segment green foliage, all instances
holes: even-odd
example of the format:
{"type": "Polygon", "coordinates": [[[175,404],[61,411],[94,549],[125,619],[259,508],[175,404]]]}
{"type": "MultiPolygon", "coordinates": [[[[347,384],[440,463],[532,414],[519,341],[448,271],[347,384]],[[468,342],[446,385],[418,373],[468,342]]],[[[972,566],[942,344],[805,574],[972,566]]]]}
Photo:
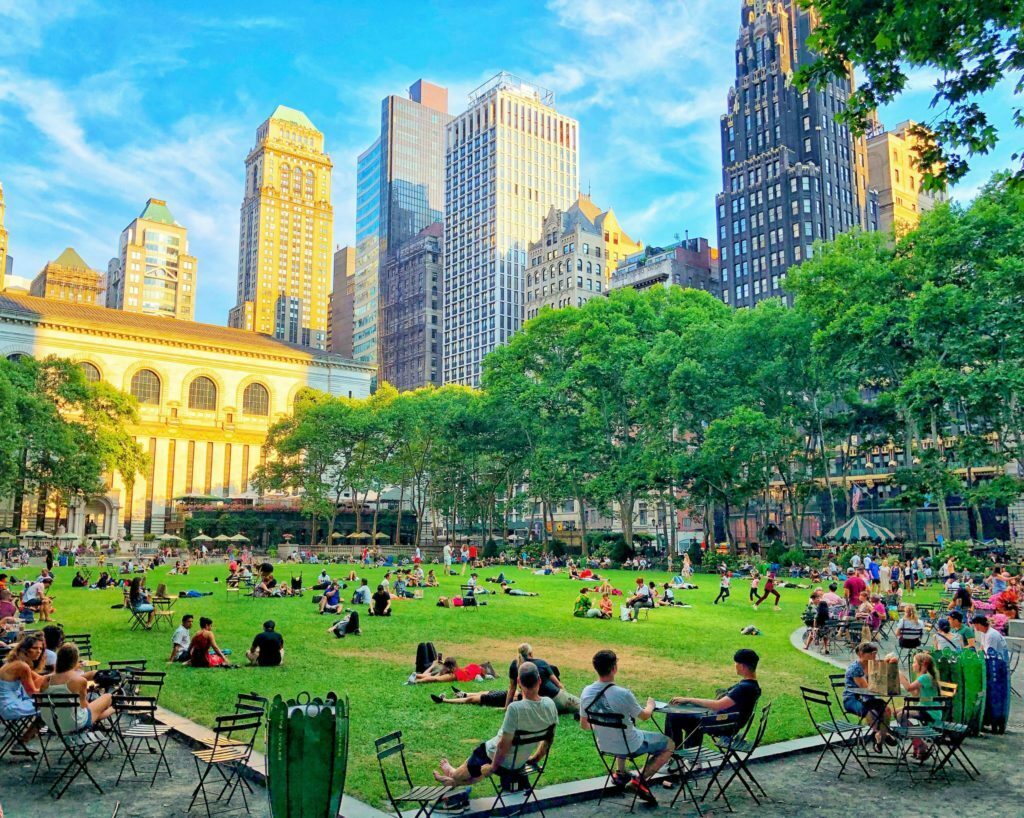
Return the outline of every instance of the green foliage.
{"type": "MultiPolygon", "coordinates": [[[[813,8],[817,21],[807,44],[820,55],[816,62],[798,69],[794,79],[799,86],[822,88],[853,64],[862,78],[837,119],[859,134],[867,129],[876,110],[899,96],[907,87],[912,71],[935,72],[933,107],[940,111],[928,126],[915,129],[922,142],[918,162],[925,171],[925,187],[937,190],[964,177],[969,168],[968,157],[990,153],[1000,136],[977,101],[995,89],[1004,78],[1016,79],[1015,94],[1024,91],[1024,6],[1019,2],[980,2],[970,0],[800,0],[804,8],[813,8]]],[[[1015,127],[1024,127],[1024,116],[1019,106],[1013,112],[1015,127]]],[[[1016,171],[1018,180],[1024,180],[1024,165],[1016,171]]]]}
{"type": "Polygon", "coordinates": [[[982,558],[974,556],[971,552],[972,547],[971,543],[962,541],[953,541],[945,544],[942,550],[933,556],[931,561],[933,568],[937,569],[952,557],[957,570],[967,570],[973,573],[983,572],[991,567],[991,563],[982,558]]]}
{"type": "Polygon", "coordinates": [[[797,565],[803,566],[807,561],[805,552],[800,547],[796,547],[786,551],[783,555],[781,562],[781,564],[786,566],[797,565]]]}

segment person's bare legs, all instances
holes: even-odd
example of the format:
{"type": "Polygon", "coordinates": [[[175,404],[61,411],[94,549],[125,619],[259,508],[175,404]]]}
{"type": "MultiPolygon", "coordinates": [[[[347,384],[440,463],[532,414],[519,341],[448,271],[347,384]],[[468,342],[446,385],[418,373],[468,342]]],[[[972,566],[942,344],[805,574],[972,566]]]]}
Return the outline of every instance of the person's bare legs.
{"type": "Polygon", "coordinates": [[[473,778],[468,769],[467,763],[464,763],[457,768],[453,768],[447,759],[442,758],[440,762],[440,769],[433,772],[435,780],[448,786],[454,786],[466,784],[472,784],[491,775],[492,765],[488,764],[481,767],[481,775],[473,778]]]}
{"type": "Polygon", "coordinates": [[[652,776],[671,759],[675,746],[671,739],[668,742],[667,747],[656,755],[649,755],[646,763],[641,774],[644,781],[649,781],[652,776]]]}
{"type": "Polygon", "coordinates": [[[91,715],[92,723],[94,724],[113,715],[115,711],[112,705],[113,700],[111,694],[104,694],[87,704],[87,708],[91,715]]]}

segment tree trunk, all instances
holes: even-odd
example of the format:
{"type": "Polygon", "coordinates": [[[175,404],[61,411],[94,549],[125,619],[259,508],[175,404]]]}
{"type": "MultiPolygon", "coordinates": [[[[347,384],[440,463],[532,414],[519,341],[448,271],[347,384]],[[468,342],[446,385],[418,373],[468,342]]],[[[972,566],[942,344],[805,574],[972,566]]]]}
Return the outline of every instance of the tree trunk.
{"type": "Polygon", "coordinates": [[[585,503],[583,497],[576,493],[575,498],[579,510],[578,513],[580,526],[581,544],[581,555],[585,558],[589,557],[589,547],[587,541],[587,533],[586,512],[585,503]]]}
{"type": "Polygon", "coordinates": [[[401,545],[401,528],[402,512],[404,504],[405,487],[405,483],[403,482],[400,487],[400,494],[396,518],[395,530],[393,543],[397,545],[401,545]]]}
{"type": "Polygon", "coordinates": [[[377,534],[380,503],[380,491],[379,488],[375,493],[375,499],[374,510],[372,520],[372,540],[375,544],[377,541],[377,534]]]}
{"type": "Polygon", "coordinates": [[[631,550],[633,547],[633,515],[635,503],[635,498],[632,492],[627,492],[620,496],[619,503],[620,518],[623,531],[623,535],[627,545],[631,550]]]}
{"type": "Polygon", "coordinates": [[[49,489],[45,484],[39,487],[36,506],[36,529],[41,531],[44,530],[47,501],[47,497],[49,489]]]}

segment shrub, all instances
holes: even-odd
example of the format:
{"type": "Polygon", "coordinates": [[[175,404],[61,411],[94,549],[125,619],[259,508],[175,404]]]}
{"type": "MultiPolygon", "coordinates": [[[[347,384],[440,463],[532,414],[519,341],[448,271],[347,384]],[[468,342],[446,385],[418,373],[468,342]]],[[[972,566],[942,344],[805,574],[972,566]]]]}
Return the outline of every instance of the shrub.
{"type": "Polygon", "coordinates": [[[984,559],[974,556],[971,552],[972,544],[962,541],[951,541],[946,543],[943,549],[932,558],[932,568],[939,569],[951,556],[958,570],[965,569],[973,573],[984,572],[989,564],[984,559]]]}

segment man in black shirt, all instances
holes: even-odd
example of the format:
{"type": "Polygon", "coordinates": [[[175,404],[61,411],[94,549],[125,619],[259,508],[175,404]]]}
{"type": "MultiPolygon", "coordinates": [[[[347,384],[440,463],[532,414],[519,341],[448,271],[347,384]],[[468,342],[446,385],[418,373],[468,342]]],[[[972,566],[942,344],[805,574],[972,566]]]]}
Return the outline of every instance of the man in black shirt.
{"type": "MultiPolygon", "coordinates": [[[[737,651],[733,657],[736,674],[742,678],[738,683],[725,692],[723,696],[714,700],[689,697],[676,697],[671,700],[672,705],[687,704],[695,705],[719,713],[730,713],[737,712],[741,714],[740,729],[744,727],[750,719],[761,693],[756,673],[759,657],[755,651],[745,648],[737,651]]],[[[701,718],[699,714],[671,714],[667,717],[665,731],[678,746],[697,747],[701,742],[703,737],[694,730],[701,718]]]]}
{"type": "Polygon", "coordinates": [[[254,638],[250,650],[246,655],[251,664],[263,667],[279,666],[283,663],[284,653],[284,638],[275,630],[276,624],[272,619],[263,623],[263,631],[254,638]]]}

